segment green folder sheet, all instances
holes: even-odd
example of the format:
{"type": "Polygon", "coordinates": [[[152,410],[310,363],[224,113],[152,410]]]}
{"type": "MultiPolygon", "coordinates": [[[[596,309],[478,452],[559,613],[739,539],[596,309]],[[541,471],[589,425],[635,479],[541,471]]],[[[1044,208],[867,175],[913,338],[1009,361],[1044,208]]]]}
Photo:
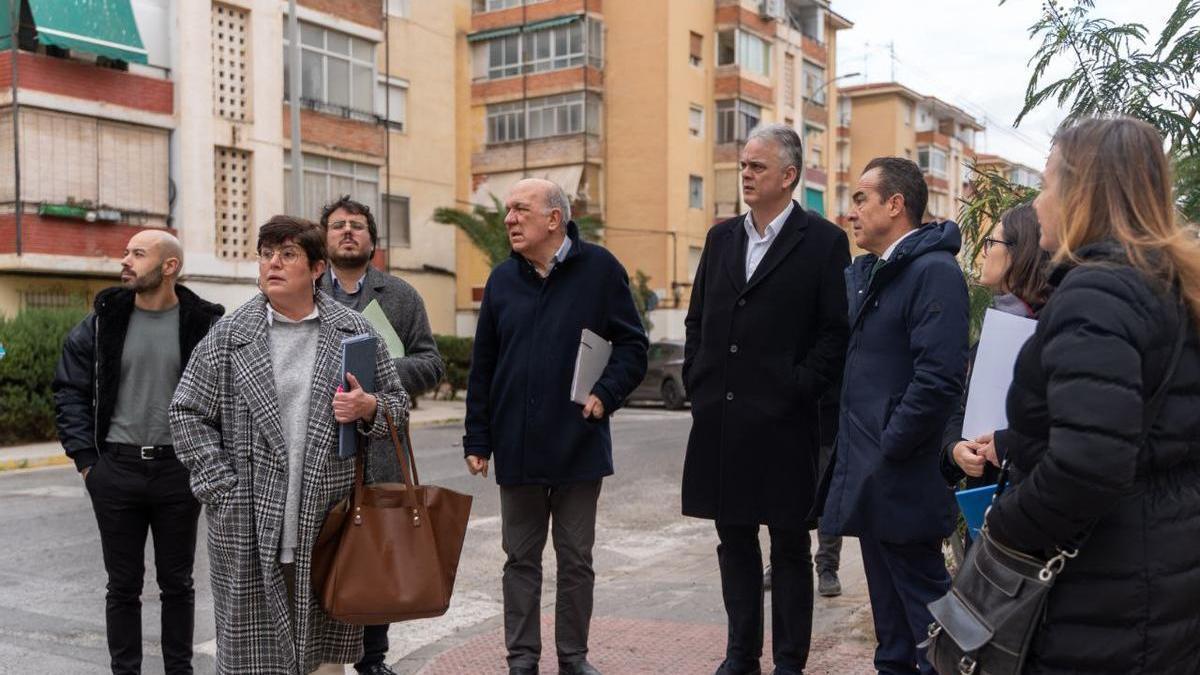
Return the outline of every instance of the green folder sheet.
{"type": "Polygon", "coordinates": [[[377,300],[373,299],[363,311],[363,315],[373,326],[382,338],[388,350],[390,357],[394,359],[405,357],[405,348],[403,343],[388,319],[377,300]]]}

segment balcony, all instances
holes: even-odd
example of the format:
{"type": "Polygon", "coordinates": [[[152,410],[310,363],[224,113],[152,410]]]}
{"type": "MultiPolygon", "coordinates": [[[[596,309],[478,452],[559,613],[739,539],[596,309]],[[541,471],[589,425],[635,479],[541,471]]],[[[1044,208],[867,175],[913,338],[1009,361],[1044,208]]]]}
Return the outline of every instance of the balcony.
{"type": "MultiPolygon", "coordinates": [[[[174,84],[168,79],[97,66],[85,61],[53,57],[19,50],[17,60],[18,79],[23,103],[68,112],[84,112],[78,104],[64,99],[72,99],[108,111],[110,117],[137,117],[139,122],[173,127],[174,84]],[[128,111],[128,115],[120,113],[120,109],[128,111]]],[[[0,91],[9,98],[12,82],[12,50],[0,53],[0,91]]]]}
{"type": "Polygon", "coordinates": [[[473,11],[470,28],[471,33],[509,26],[514,26],[537,22],[564,15],[588,13],[595,15],[603,13],[603,0],[556,0],[538,1],[526,0],[523,7],[520,1],[511,7],[488,11],[484,2],[477,0],[473,4],[473,11]]]}
{"type": "Polygon", "coordinates": [[[525,169],[579,163],[586,157],[589,162],[601,162],[604,149],[600,137],[592,134],[575,133],[571,134],[487,146],[473,153],[471,168],[473,173],[480,174],[500,173],[525,169]]]}

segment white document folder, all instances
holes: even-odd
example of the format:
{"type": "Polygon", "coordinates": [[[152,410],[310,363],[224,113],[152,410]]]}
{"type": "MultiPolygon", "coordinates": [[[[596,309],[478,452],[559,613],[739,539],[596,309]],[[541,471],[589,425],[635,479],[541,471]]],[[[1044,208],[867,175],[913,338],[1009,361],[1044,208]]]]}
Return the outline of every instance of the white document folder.
{"type": "Polygon", "coordinates": [[[990,309],[986,313],[970,381],[962,434],[965,439],[973,440],[983,434],[1007,428],[1006,397],[1013,378],[1015,362],[1019,351],[1033,333],[1038,323],[1034,320],[990,309]]]}
{"type": "Polygon", "coordinates": [[[583,328],[570,393],[572,402],[584,405],[608,363],[612,350],[612,344],[589,329],[583,328]]]}

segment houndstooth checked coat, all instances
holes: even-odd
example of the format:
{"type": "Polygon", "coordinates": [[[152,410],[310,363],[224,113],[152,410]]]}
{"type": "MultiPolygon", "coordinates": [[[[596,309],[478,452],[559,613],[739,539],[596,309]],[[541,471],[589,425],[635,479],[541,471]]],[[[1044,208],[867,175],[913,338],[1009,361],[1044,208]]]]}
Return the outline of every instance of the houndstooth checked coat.
{"type": "MultiPolygon", "coordinates": [[[[189,469],[193,494],[206,505],[211,578],[216,614],[217,670],[218,674],[293,675],[308,673],[323,663],[353,663],[362,653],[362,628],[329,619],[310,590],[311,550],[328,510],[352,490],[353,462],[336,458],[337,425],[332,415],[331,400],[339,383],[340,345],[344,338],[373,330],[365,319],[320,292],[318,302],[320,327],[309,417],[296,564],[296,609],[290,622],[286,590],[278,560],[287,482],[286,453],[272,368],[264,296],[259,295],[218,323],[198,346],[183,375],[169,409],[176,454],[189,469]]],[[[368,433],[372,438],[388,434],[383,409],[400,425],[407,422],[408,400],[384,345],[379,341],[375,389],[380,408],[368,433]]]]}

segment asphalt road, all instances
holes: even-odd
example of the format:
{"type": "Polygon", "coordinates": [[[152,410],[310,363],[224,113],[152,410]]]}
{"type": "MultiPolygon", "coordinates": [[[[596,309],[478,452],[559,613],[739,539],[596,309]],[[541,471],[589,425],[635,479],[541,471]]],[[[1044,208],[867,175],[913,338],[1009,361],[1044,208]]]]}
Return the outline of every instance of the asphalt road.
{"type": "MultiPolygon", "coordinates": [[[[0,642],[0,673],[107,673],[104,621],[104,576],[97,527],[82,483],[73,468],[60,468],[0,473],[0,642]]],[[[622,411],[613,419],[617,476],[607,481],[602,496],[596,560],[600,576],[626,575],[643,562],[680,543],[679,534],[692,529],[708,531],[702,524],[679,517],[679,479],[690,418],[687,412],[669,413],[652,407],[622,411]]],[[[416,429],[414,437],[423,480],[472,494],[476,497],[453,608],[447,616],[416,631],[405,625],[392,628],[392,661],[455,633],[494,618],[500,613],[499,571],[503,561],[499,543],[498,492],[493,480],[467,476],[461,454],[461,425],[416,429]]],[[[212,672],[213,617],[203,528],[198,543],[196,570],[196,673],[212,672]]],[[[148,542],[143,615],[144,673],[162,673],[158,639],[159,613],[152,552],[148,542]]],[[[547,599],[553,600],[553,553],[547,550],[547,599]]]]}

